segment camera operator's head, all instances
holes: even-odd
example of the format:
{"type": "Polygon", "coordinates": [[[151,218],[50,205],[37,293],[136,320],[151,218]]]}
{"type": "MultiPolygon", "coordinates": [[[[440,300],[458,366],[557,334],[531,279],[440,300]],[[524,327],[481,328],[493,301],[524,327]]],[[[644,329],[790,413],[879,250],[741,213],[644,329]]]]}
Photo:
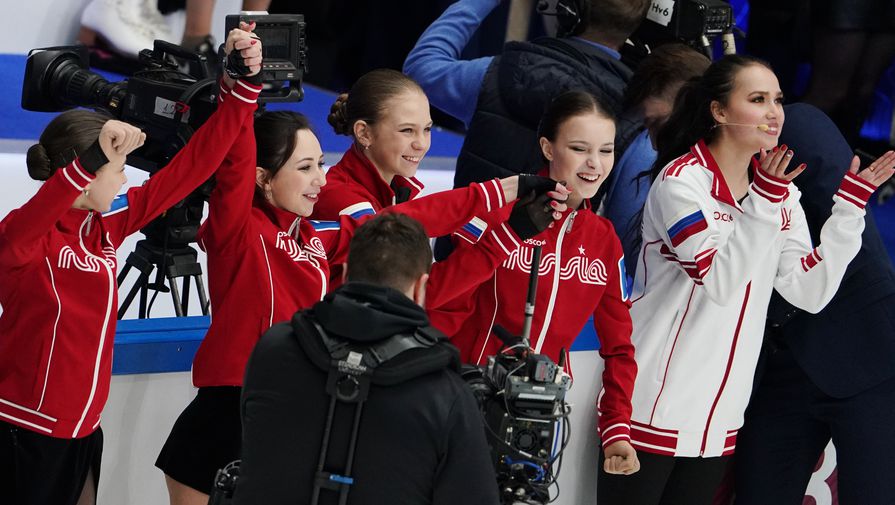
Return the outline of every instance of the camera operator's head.
{"type": "Polygon", "coordinates": [[[583,0],[576,3],[582,6],[580,35],[583,38],[595,41],[618,50],[640,25],[645,18],[651,2],[650,0],[583,0]]]}
{"type": "Polygon", "coordinates": [[[328,120],[337,134],[352,136],[356,145],[376,168],[386,182],[390,183],[395,175],[413,177],[416,173],[420,162],[430,148],[430,136],[432,124],[428,100],[422,89],[414,80],[399,72],[388,69],[377,69],[364,74],[352,86],[349,93],[341,94],[331,108],[328,120]]]}
{"type": "Polygon", "coordinates": [[[655,149],[658,131],[671,114],[676,95],[684,83],[691,79],[702,75],[712,62],[707,57],[695,49],[680,43],[671,43],[660,46],[642,60],[636,69],[626,89],[625,99],[627,107],[638,108],[643,115],[644,123],[648,130],[651,141],[655,149]]]}
{"type": "Polygon", "coordinates": [[[275,207],[306,217],[311,215],[321,189],[326,183],[323,154],[319,140],[311,130],[307,118],[301,114],[289,111],[263,112],[255,121],[254,126],[257,148],[256,191],[259,196],[275,207]]]}
{"type": "Polygon", "coordinates": [[[390,287],[405,294],[420,306],[424,306],[425,292],[425,285],[428,279],[432,261],[432,253],[426,232],[416,220],[401,214],[382,214],[368,221],[358,228],[350,243],[347,271],[347,280],[390,287]]]}

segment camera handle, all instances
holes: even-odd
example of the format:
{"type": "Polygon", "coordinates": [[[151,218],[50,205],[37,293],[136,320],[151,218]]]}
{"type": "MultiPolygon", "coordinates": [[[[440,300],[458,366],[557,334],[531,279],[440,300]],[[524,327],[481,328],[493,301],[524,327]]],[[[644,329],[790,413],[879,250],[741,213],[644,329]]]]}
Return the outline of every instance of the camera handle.
{"type": "Polygon", "coordinates": [[[219,62],[208,62],[206,56],[193,51],[188,50],[178,45],[162,40],[155,40],[151,51],[147,49],[142,50],[138,56],[139,61],[143,64],[148,66],[161,64],[163,62],[168,62],[171,69],[176,69],[178,66],[166,60],[166,55],[185,62],[192,62],[197,64],[195,68],[199,69],[201,75],[191,75],[198,81],[214,77],[209,74],[208,63],[215,64],[219,62]]]}

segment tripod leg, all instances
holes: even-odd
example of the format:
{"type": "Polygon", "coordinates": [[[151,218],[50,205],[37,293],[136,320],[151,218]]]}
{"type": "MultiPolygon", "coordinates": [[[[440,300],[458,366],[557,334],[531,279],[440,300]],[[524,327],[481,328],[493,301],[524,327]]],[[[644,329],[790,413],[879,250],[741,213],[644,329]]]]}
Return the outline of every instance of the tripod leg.
{"type": "MultiPolygon", "coordinates": [[[[124,315],[138,292],[141,292],[141,289],[145,284],[148,279],[148,275],[142,273],[137,279],[134,285],[130,289],[124,299],[120,304],[118,312],[118,319],[122,319],[124,315]]],[[[118,284],[120,285],[124,279],[128,270],[130,269],[130,265],[126,265],[125,267],[118,277],[118,284]]],[[[142,302],[140,307],[143,307],[142,302]]]]}
{"type": "Polygon", "coordinates": [[[204,286],[203,276],[199,274],[193,277],[196,282],[201,311],[203,315],[209,315],[209,305],[207,297],[204,286]]]}
{"type": "Polygon", "coordinates": [[[117,278],[117,284],[120,286],[123,282],[126,277],[132,266],[131,264],[127,263],[126,263],[124,267],[119,273],[119,274],[117,278]]]}
{"type": "Polygon", "coordinates": [[[184,315],[187,315],[189,312],[189,308],[190,280],[192,276],[183,277],[183,292],[181,296],[181,304],[184,315]]]}
{"type": "Polygon", "coordinates": [[[139,310],[138,317],[141,319],[145,319],[147,316],[147,309],[148,287],[148,275],[146,275],[146,279],[141,284],[140,291],[139,310]]]}
{"type": "Polygon", "coordinates": [[[180,302],[180,295],[178,286],[177,286],[175,278],[169,275],[167,278],[169,283],[172,296],[172,301],[174,306],[175,312],[176,317],[183,317],[184,315],[183,308],[180,302]]]}

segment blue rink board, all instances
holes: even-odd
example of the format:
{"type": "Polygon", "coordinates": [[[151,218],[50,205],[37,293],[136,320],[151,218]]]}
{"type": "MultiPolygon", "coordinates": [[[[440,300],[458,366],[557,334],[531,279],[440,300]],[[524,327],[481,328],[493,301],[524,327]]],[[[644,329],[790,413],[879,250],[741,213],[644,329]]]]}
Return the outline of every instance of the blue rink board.
{"type": "MultiPolygon", "coordinates": [[[[208,316],[190,316],[179,318],[175,317],[138,320],[123,320],[118,322],[117,331],[114,347],[113,374],[118,375],[175,372],[189,371],[195,354],[211,320],[208,316]]],[[[599,346],[590,320],[571,348],[572,351],[596,350],[599,346]]]]}

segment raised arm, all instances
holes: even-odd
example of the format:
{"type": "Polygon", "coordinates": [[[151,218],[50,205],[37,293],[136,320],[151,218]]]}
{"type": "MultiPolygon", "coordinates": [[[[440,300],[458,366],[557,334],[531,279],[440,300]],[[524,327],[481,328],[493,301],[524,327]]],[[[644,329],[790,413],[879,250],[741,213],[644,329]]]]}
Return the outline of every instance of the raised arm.
{"type": "Polygon", "coordinates": [[[249,117],[244,123],[238,136],[223,163],[215,175],[215,187],[209,198],[209,213],[203,229],[203,243],[209,247],[215,247],[220,254],[241,250],[239,246],[247,236],[247,226],[251,212],[255,188],[256,156],[256,144],[253,130],[254,126],[253,118],[249,117]]]}
{"type": "Polygon", "coordinates": [[[820,312],[836,293],[848,266],[860,249],[865,215],[864,207],[875,189],[891,177],[895,167],[895,152],[889,151],[859,174],[857,156],[833,198],[834,202],[831,215],[824,224],[820,233],[820,244],[812,248],[810,236],[804,213],[800,206],[793,209],[791,220],[792,229],[783,249],[774,286],[777,291],[792,305],[812,313],[820,312]]]}
{"type": "Polygon", "coordinates": [[[461,53],[483,20],[499,4],[501,0],[460,0],[449,7],[422,35],[405,60],[403,71],[419,83],[434,106],[468,124],[472,118],[485,73],[493,58],[483,57],[471,60],[461,60],[461,53]]]}
{"type": "MultiPolygon", "coordinates": [[[[90,208],[89,191],[99,169],[119,171],[123,169],[126,156],[144,143],[145,135],[140,130],[126,123],[115,120],[107,120],[102,126],[97,139],[71,163],[57,170],[25,205],[9,214],[0,225],[0,261],[10,266],[24,264],[48,244],[40,240],[69,209],[79,204],[81,208],[90,208]]],[[[32,147],[40,152],[41,146],[32,147]]]]}
{"type": "Polygon", "coordinates": [[[127,207],[107,219],[110,230],[117,235],[117,242],[138,230],[162,212],[184,198],[213,174],[220,166],[231,149],[246,149],[246,146],[234,144],[244,125],[255,110],[258,95],[261,89],[259,73],[261,60],[261,43],[244,30],[234,29],[228,36],[227,46],[239,52],[248,66],[249,76],[232,82],[232,88],[222,82],[218,108],[211,116],[192,136],[187,144],[171,161],[167,166],[152,177],[142,186],[130,189],[127,194],[127,207]]]}

